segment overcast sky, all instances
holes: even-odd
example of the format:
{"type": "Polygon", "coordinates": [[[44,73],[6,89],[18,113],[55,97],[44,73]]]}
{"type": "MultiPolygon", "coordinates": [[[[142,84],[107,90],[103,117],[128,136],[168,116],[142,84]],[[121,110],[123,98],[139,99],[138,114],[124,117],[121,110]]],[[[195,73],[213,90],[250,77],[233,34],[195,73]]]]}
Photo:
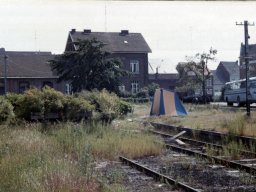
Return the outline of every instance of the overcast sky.
{"type": "MultiPolygon", "coordinates": [[[[4,47],[8,51],[50,51],[56,54],[63,53],[68,33],[73,28],[78,30],[89,29],[93,31],[97,31],[118,32],[122,29],[127,29],[131,32],[138,32],[142,34],[152,50],[149,57],[153,67],[160,66],[160,72],[175,72],[175,67],[179,61],[184,61],[186,55],[190,56],[198,52],[206,52],[212,47],[218,50],[217,61],[209,67],[214,70],[220,61],[234,61],[238,60],[240,45],[244,40],[243,27],[235,25],[236,21],[240,22],[246,20],[256,23],[256,2],[168,2],[148,1],[144,2],[134,1],[93,1],[71,0],[0,0],[0,47],[4,47]]],[[[249,27],[250,43],[256,43],[256,26],[249,27]]]]}

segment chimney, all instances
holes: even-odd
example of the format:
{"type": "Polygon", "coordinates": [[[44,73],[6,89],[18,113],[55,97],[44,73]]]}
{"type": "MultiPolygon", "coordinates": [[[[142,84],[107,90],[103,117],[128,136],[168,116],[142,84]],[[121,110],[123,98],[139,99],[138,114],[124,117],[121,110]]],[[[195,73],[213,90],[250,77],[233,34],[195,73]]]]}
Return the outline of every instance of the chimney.
{"type": "Polygon", "coordinates": [[[76,32],[76,29],[72,29],[71,31],[71,35],[72,34],[76,32]]]}
{"type": "Polygon", "coordinates": [[[90,34],[91,33],[91,29],[84,29],[83,34],[90,34]]]}
{"type": "Polygon", "coordinates": [[[127,30],[121,30],[120,36],[121,35],[123,35],[124,36],[129,34],[129,31],[127,30]]]}

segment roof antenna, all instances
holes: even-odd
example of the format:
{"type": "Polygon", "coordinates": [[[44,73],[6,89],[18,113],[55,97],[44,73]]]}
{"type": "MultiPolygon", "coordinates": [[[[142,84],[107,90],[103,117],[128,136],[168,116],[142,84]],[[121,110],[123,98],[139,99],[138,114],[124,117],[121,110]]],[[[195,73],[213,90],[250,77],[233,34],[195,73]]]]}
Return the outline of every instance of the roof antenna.
{"type": "Polygon", "coordinates": [[[107,32],[107,9],[106,0],[105,2],[105,22],[104,20],[105,28],[105,32],[107,32]]]}
{"type": "Polygon", "coordinates": [[[37,33],[35,29],[35,35],[34,33],[35,37],[34,35],[35,41],[35,52],[37,52],[37,33]]]}

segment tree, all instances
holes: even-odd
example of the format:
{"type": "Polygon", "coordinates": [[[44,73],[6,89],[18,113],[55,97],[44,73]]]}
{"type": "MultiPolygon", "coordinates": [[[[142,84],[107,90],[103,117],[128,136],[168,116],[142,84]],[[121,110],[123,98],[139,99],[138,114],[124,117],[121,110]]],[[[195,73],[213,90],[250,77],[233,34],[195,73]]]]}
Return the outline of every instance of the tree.
{"type": "Polygon", "coordinates": [[[217,50],[215,49],[210,48],[209,52],[208,53],[202,52],[204,53],[198,53],[194,56],[190,57],[186,57],[187,62],[181,63],[179,63],[176,67],[177,72],[178,70],[179,76],[179,80],[177,88],[177,91],[185,92],[189,91],[193,91],[201,86],[203,94],[204,102],[205,103],[206,102],[206,98],[205,85],[206,80],[210,78],[211,73],[207,66],[209,62],[210,61],[214,61],[216,60],[215,55],[217,54],[217,50]]]}
{"type": "Polygon", "coordinates": [[[69,51],[55,57],[54,60],[50,60],[50,65],[53,71],[59,75],[58,82],[65,81],[70,81],[72,86],[72,91],[77,92],[83,90],[88,90],[97,89],[101,90],[105,88],[110,91],[114,91],[117,92],[121,77],[127,75],[127,72],[121,68],[122,64],[120,60],[112,58],[110,53],[104,50],[104,44],[94,38],[95,39],[89,40],[80,40],[74,45],[78,48],[77,51],[69,51]]]}
{"type": "Polygon", "coordinates": [[[147,88],[149,96],[154,96],[155,90],[159,88],[160,88],[159,84],[153,82],[153,83],[147,85],[146,90],[147,88]]]}

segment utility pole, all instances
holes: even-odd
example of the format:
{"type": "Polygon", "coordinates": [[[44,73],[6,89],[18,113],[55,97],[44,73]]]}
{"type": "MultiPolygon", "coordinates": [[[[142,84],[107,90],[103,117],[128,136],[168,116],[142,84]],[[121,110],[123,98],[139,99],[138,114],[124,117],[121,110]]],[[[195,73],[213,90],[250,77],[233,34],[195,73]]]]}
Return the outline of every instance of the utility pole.
{"type": "Polygon", "coordinates": [[[7,55],[4,55],[4,92],[5,96],[7,92],[7,57],[8,59],[7,55]]]}
{"type": "Polygon", "coordinates": [[[248,26],[254,26],[254,22],[253,24],[249,24],[248,21],[244,21],[244,23],[237,23],[236,21],[236,25],[243,25],[244,27],[244,36],[245,40],[244,51],[245,69],[246,79],[246,106],[247,116],[250,116],[250,102],[248,97],[249,95],[249,60],[248,51],[249,53],[248,39],[250,38],[248,34],[248,26]]]}
{"type": "Polygon", "coordinates": [[[203,71],[203,83],[202,87],[203,91],[203,104],[206,104],[206,98],[205,85],[205,63],[206,62],[202,61],[203,71]]]}

